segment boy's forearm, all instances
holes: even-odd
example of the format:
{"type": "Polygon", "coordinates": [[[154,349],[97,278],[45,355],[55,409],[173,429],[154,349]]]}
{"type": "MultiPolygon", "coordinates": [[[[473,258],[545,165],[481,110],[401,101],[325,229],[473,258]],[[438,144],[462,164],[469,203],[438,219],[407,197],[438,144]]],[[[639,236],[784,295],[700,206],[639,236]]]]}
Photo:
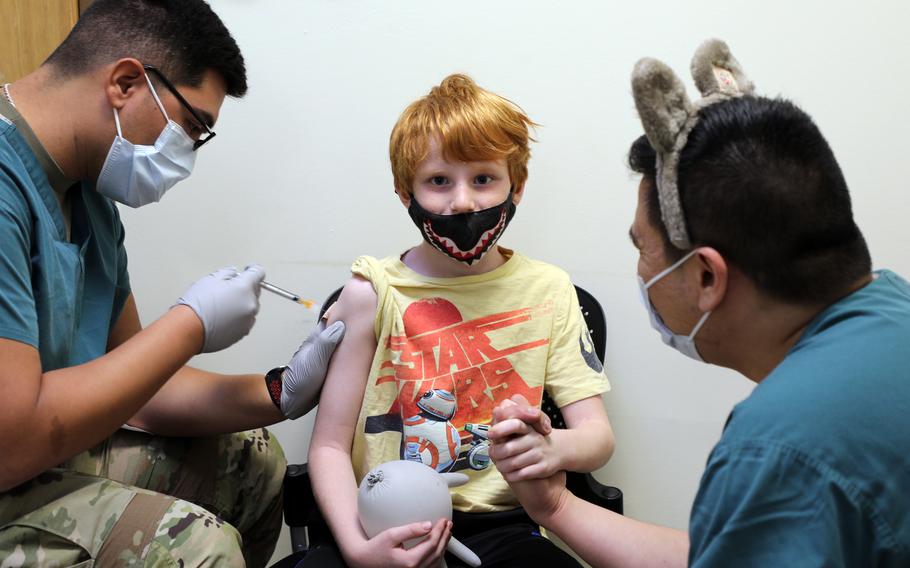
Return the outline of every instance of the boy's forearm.
{"type": "Polygon", "coordinates": [[[366,538],[361,528],[358,516],[357,497],[357,484],[349,454],[337,448],[326,446],[317,446],[310,449],[308,463],[314,494],[320,509],[341,551],[346,557],[355,543],[366,538]]]}
{"type": "Polygon", "coordinates": [[[614,440],[612,430],[607,423],[597,420],[587,420],[576,426],[565,429],[554,429],[550,435],[553,439],[553,447],[556,453],[559,469],[567,471],[580,472],[591,472],[603,466],[612,455],[614,447],[614,440]]]}

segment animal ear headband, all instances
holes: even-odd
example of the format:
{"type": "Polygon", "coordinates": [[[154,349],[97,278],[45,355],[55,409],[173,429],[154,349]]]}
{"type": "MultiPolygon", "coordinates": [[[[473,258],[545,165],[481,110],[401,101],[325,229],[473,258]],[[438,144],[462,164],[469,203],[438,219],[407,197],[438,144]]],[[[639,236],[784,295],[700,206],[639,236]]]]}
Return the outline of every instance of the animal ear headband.
{"type": "Polygon", "coordinates": [[[726,43],[717,39],[708,39],[698,48],[691,62],[691,73],[702,98],[693,103],[688,99],[684,85],[667,65],[657,59],[645,58],[638,61],[632,73],[633,96],[646,135],[657,155],[656,168],[656,180],[662,219],[672,244],[682,250],[689,250],[691,246],[677,184],[679,156],[686,144],[688,136],[697,123],[699,110],[714,103],[753,93],[754,86],[731,53],[726,43]]]}

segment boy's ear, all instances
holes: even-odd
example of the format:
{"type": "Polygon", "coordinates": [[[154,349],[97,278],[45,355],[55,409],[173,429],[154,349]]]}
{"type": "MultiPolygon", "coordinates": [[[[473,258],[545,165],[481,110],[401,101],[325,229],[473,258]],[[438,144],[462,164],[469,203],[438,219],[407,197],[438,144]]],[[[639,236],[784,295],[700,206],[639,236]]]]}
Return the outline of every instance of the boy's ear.
{"type": "Polygon", "coordinates": [[[394,190],[402,204],[407,208],[410,206],[411,201],[411,197],[410,193],[404,192],[396,188],[395,190],[394,190]]]}
{"type": "Polygon", "coordinates": [[[523,183],[513,189],[513,196],[512,200],[515,205],[518,205],[521,200],[525,188],[525,184],[523,183]]]}

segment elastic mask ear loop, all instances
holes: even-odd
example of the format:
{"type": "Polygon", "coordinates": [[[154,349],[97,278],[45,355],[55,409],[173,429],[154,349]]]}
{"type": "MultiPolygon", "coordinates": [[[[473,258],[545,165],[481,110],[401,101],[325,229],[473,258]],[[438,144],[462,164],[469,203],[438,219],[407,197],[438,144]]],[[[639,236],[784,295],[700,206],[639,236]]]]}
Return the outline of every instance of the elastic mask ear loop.
{"type": "Polygon", "coordinates": [[[650,279],[645,285],[646,290],[662,278],[677,268],[696,253],[696,249],[694,249],[685,255],[676,262],[665,269],[650,279]]]}
{"type": "MultiPolygon", "coordinates": [[[[645,291],[647,289],[662,278],[677,268],[696,253],[697,249],[693,249],[673,264],[653,277],[649,282],[645,284],[645,291]]],[[[713,311],[707,311],[702,316],[688,336],[687,339],[692,340],[700,329],[705,323],[713,311]]]]}
{"type": "Polygon", "coordinates": [[[711,315],[712,311],[705,312],[696,325],[688,336],[688,340],[693,340],[695,336],[700,329],[704,324],[710,315],[711,315]]]}
{"type": "Polygon", "coordinates": [[[148,75],[148,73],[145,73],[145,78],[149,86],[152,95],[160,110],[163,114],[169,124],[170,120],[169,117],[164,107],[159,98],[155,89],[152,84],[148,75]]]}
{"type": "Polygon", "coordinates": [[[116,107],[112,107],[115,119],[115,123],[118,137],[123,139],[121,127],[119,119],[119,115],[118,111],[116,107]]]}

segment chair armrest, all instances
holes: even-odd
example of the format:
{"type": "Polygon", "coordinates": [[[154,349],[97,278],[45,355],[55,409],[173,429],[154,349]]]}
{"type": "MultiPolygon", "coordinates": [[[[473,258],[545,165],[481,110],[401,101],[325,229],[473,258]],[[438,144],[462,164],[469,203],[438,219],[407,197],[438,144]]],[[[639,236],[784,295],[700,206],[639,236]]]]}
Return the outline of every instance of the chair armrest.
{"type": "Polygon", "coordinates": [[[591,503],[619,514],[623,514],[623,496],[622,492],[619,488],[602,484],[591,473],[583,473],[569,472],[567,475],[567,487],[574,495],[591,503]]]}
{"type": "Polygon", "coordinates": [[[309,524],[313,512],[318,510],[311,484],[307,464],[292,464],[288,466],[285,477],[283,503],[285,521],[289,527],[301,527],[309,524]]]}

